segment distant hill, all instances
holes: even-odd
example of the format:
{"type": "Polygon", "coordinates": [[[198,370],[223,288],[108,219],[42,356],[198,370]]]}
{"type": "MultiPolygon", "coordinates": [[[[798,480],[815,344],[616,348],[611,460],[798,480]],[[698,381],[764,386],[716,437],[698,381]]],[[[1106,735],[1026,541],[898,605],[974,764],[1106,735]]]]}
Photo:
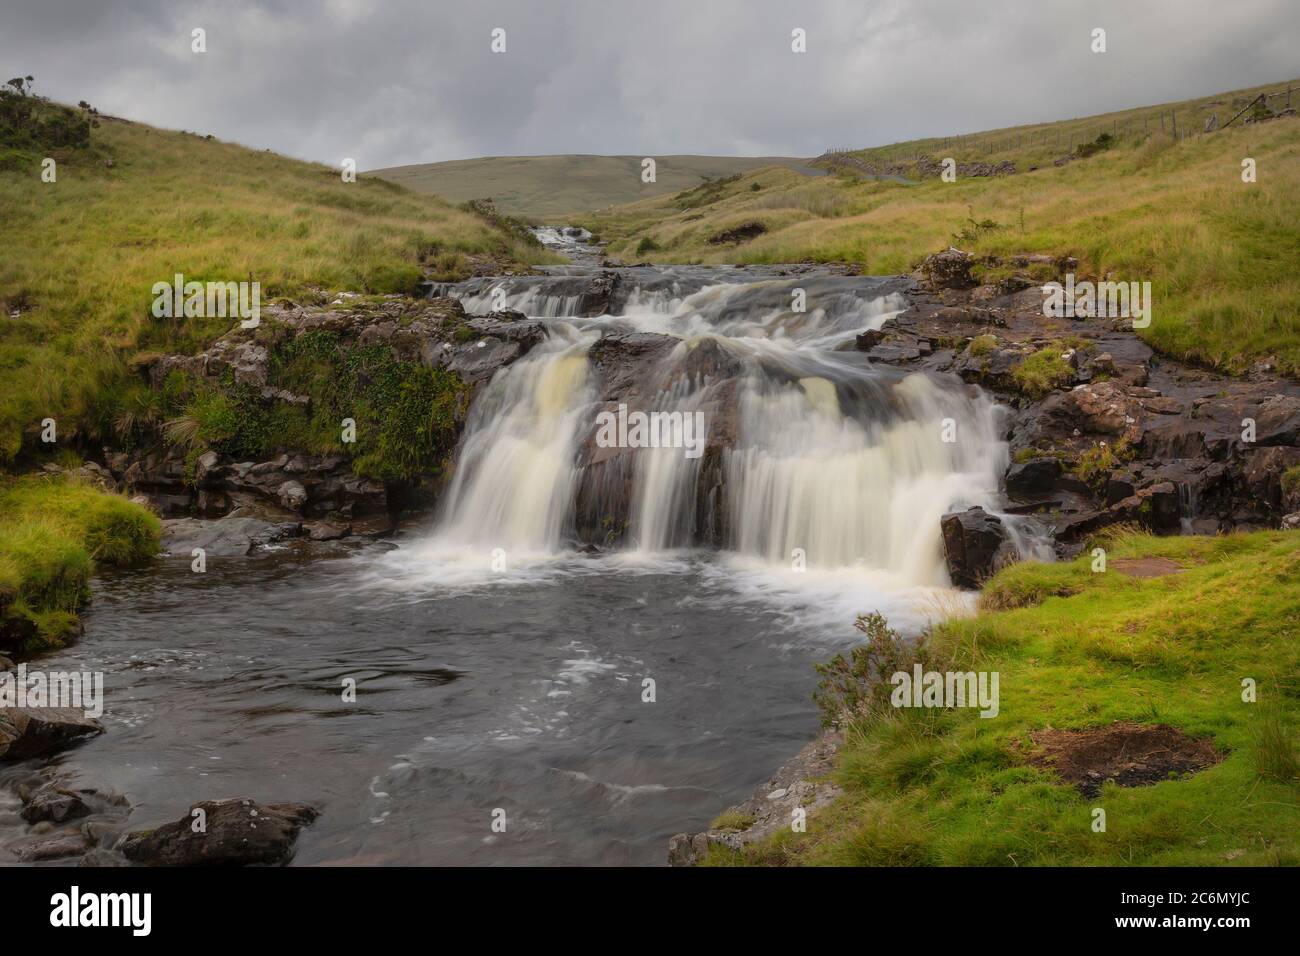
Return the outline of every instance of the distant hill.
{"type": "Polygon", "coordinates": [[[412,165],[373,170],[370,174],[424,193],[433,193],[456,203],[475,198],[492,198],[501,211],[545,223],[559,224],[567,214],[593,211],[604,207],[674,193],[697,186],[708,178],[719,178],[768,166],[783,166],[811,176],[824,175],[824,171],[810,167],[809,160],[787,157],[734,157],[691,155],[656,156],[656,183],[641,182],[643,156],[568,155],[496,157],[412,165]]]}

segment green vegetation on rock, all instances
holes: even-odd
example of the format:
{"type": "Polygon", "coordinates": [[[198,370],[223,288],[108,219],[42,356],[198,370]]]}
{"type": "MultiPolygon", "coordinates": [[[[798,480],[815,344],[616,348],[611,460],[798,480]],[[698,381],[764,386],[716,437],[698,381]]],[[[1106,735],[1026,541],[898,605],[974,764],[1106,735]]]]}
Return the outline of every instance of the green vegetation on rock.
{"type": "Polygon", "coordinates": [[[147,560],[159,551],[160,523],[152,513],[118,495],[106,493],[90,485],[62,477],[32,476],[14,479],[0,479],[0,649],[32,650],[59,646],[77,631],[76,609],[89,597],[89,577],[96,565],[127,566],[147,560]]]}

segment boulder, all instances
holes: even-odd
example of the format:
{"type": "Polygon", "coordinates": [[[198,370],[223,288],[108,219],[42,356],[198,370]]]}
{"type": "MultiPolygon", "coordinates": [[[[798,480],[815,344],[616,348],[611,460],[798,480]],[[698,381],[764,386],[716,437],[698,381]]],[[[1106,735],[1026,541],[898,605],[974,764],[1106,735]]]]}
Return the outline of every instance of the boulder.
{"type": "Polygon", "coordinates": [[[948,288],[961,289],[973,287],[976,283],[970,272],[974,262],[972,255],[951,247],[945,251],[927,256],[919,270],[935,290],[948,288]]]}
{"type": "Polygon", "coordinates": [[[73,708],[11,708],[0,708],[0,760],[19,760],[41,755],[69,745],[87,736],[101,734],[104,728],[98,721],[88,717],[80,710],[73,708]]]}
{"type": "Polygon", "coordinates": [[[611,308],[611,301],[620,283],[620,274],[612,271],[601,271],[591,278],[581,296],[579,306],[579,314],[586,317],[593,317],[608,314],[611,308]]]}
{"type": "Polygon", "coordinates": [[[513,318],[503,319],[499,312],[489,316],[471,319],[466,325],[478,337],[460,345],[445,344],[442,357],[443,367],[455,373],[468,385],[477,386],[490,380],[498,370],[522,357],[546,336],[545,328],[541,322],[513,318]]]}
{"type": "Polygon", "coordinates": [[[122,838],[117,848],[127,859],[139,864],[157,866],[220,866],[275,865],[288,861],[300,830],[316,819],[319,811],[305,804],[282,804],[260,805],[249,799],[231,798],[198,803],[193,809],[202,810],[205,824],[201,832],[195,832],[196,818],[192,810],[179,820],[148,830],[134,831],[122,838]]]}
{"type": "Polygon", "coordinates": [[[855,338],[854,343],[856,350],[861,351],[868,351],[881,343],[885,336],[885,332],[878,329],[870,329],[858,334],[855,338]]]}
{"type": "Polygon", "coordinates": [[[281,506],[293,512],[300,512],[308,499],[307,489],[298,480],[287,480],[277,487],[276,494],[276,499],[281,506]]]}
{"type": "Polygon", "coordinates": [[[1139,523],[1157,530],[1173,530],[1180,527],[1182,515],[1182,506],[1177,487],[1172,481],[1163,481],[1142,489],[1109,508],[1107,513],[1111,521],[1129,521],[1139,523]]]}
{"type": "Polygon", "coordinates": [[[1018,559],[1018,555],[1005,526],[1000,519],[977,506],[964,511],[944,515],[941,521],[943,543],[950,578],[955,586],[977,590],[993,573],[1018,559]]]}
{"type": "Polygon", "coordinates": [[[28,795],[23,795],[24,803],[20,816],[30,824],[46,821],[58,823],[88,815],[92,810],[77,791],[63,789],[53,785],[47,785],[28,795]]]}
{"type": "Polygon", "coordinates": [[[1262,403],[1255,415],[1256,425],[1256,442],[1262,446],[1286,445],[1293,446],[1300,444],[1300,397],[1283,395],[1275,395],[1262,403]]]}
{"type": "Polygon", "coordinates": [[[1053,457],[1036,457],[1023,462],[1012,464],[1006,473],[1006,489],[1009,496],[1022,499],[1051,493],[1055,488],[1062,471],[1060,460],[1053,457]]]}

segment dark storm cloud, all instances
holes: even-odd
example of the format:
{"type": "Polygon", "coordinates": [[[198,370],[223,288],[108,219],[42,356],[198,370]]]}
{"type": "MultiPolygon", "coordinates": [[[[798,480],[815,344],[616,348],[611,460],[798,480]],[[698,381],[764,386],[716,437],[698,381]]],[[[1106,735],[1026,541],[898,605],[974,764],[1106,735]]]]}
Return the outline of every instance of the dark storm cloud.
{"type": "Polygon", "coordinates": [[[1287,79],[1299,72],[1300,16],[1295,0],[1105,0],[1084,5],[1070,0],[895,0],[331,0],[309,3],[286,0],[81,0],[5,0],[0,17],[0,70],[36,76],[40,92],[65,101],[89,100],[104,112],[332,163],[353,156],[361,168],[486,155],[546,153],[626,153],[815,154],[828,145],[863,145],[1089,114],[1287,79]],[[1109,51],[1101,56],[1088,50],[1093,27],[1107,29],[1109,51]],[[189,38],[194,27],[206,29],[208,53],[192,54],[189,38]],[[494,27],[507,30],[507,52],[493,55],[488,45],[494,27]],[[790,30],[807,30],[807,54],[790,52],[790,30]]]}

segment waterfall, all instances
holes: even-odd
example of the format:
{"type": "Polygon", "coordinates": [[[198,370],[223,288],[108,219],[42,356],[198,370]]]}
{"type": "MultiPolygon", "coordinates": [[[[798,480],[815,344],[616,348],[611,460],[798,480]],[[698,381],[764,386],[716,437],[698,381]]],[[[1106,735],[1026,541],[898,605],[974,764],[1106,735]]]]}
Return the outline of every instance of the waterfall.
{"type": "Polygon", "coordinates": [[[593,337],[576,336],[567,328],[491,381],[471,411],[455,474],[445,499],[442,528],[446,540],[530,553],[550,551],[558,545],[568,517],[577,472],[573,462],[573,450],[584,412],[591,400],[585,353],[593,337]]]}
{"type": "Polygon", "coordinates": [[[679,267],[628,269],[605,315],[573,315],[591,274],[568,266],[549,275],[475,280],[446,288],[472,313],[503,305],[546,321],[550,337],[523,359],[501,370],[476,398],[435,534],[438,540],[486,550],[563,553],[583,539],[648,553],[706,545],[775,565],[880,570],[916,586],[947,584],[939,527],[943,512],[978,504],[995,511],[1008,453],[999,433],[998,409],[988,398],[959,382],[872,365],[852,347],[852,337],[905,308],[906,300],[881,279],[679,267]],[[706,453],[692,458],[679,447],[606,448],[595,442],[597,416],[616,402],[644,413],[699,414],[707,426],[706,453]],[[592,346],[633,334],[626,347],[648,350],[610,372],[592,346]],[[800,291],[807,297],[806,311],[791,308],[800,291]]]}

